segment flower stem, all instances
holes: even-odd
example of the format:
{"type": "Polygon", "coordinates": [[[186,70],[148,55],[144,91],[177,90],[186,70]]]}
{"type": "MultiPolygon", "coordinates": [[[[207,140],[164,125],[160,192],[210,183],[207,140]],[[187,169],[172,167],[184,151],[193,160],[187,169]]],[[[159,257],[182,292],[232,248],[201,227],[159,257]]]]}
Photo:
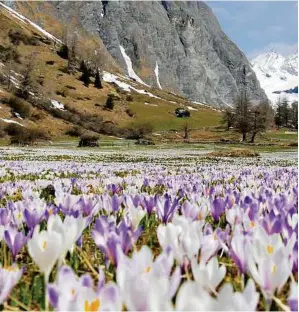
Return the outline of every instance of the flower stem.
{"type": "Polygon", "coordinates": [[[45,303],[44,307],[45,305],[45,311],[48,311],[49,309],[49,305],[47,291],[47,285],[49,278],[49,273],[45,273],[44,276],[44,298],[45,302],[43,303],[45,303]]]}

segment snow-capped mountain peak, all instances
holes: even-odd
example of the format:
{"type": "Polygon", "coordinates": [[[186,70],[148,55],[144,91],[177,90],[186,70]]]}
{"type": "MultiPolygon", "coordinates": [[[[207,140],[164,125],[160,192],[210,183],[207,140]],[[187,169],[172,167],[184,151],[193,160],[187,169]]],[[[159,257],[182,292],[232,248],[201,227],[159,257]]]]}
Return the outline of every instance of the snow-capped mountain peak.
{"type": "Polygon", "coordinates": [[[270,101],[274,104],[279,97],[286,97],[290,102],[298,100],[298,93],[295,93],[296,88],[294,88],[298,86],[298,53],[290,55],[285,57],[274,50],[269,51],[269,52],[259,55],[251,61],[252,66],[259,80],[262,87],[265,91],[270,101]]]}

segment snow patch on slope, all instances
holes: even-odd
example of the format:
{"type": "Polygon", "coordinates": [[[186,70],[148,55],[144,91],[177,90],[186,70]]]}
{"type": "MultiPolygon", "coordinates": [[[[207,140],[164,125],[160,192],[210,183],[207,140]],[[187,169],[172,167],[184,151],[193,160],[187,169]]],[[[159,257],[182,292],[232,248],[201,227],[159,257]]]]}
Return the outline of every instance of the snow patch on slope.
{"type": "Polygon", "coordinates": [[[142,80],[135,72],[132,66],[132,62],[130,58],[126,53],[124,47],[120,45],[120,50],[125,61],[127,66],[127,69],[129,77],[130,77],[136,80],[136,81],[149,87],[146,83],[142,81],[142,80]]]}
{"type": "Polygon", "coordinates": [[[24,23],[28,23],[43,34],[48,38],[58,43],[62,43],[61,40],[60,40],[51,34],[46,31],[41,27],[36,24],[27,18],[17,12],[16,11],[0,2],[0,5],[8,11],[12,16],[16,18],[20,21],[24,23]]]}
{"type": "Polygon", "coordinates": [[[156,66],[154,71],[156,76],[157,84],[160,89],[162,89],[159,79],[159,70],[158,63],[156,60],[156,66]]]}
{"type": "Polygon", "coordinates": [[[64,105],[61,103],[55,100],[51,100],[51,103],[53,107],[60,110],[64,110],[64,105]]]}
{"type": "Polygon", "coordinates": [[[125,91],[127,92],[131,92],[131,90],[133,90],[138,93],[141,94],[147,95],[154,98],[161,99],[161,98],[147,91],[142,89],[138,89],[134,87],[127,83],[120,81],[118,76],[112,74],[108,72],[104,72],[102,77],[104,81],[111,83],[114,83],[125,91]]]}
{"type": "Polygon", "coordinates": [[[2,118],[0,118],[0,120],[5,121],[3,122],[10,123],[17,124],[23,127],[25,126],[20,123],[16,121],[8,119],[2,118]]]}
{"type": "Polygon", "coordinates": [[[294,93],[287,93],[282,91],[292,89],[298,85],[298,54],[293,54],[287,57],[285,57],[278,53],[273,51],[270,52],[265,53],[258,56],[251,61],[252,65],[257,77],[260,82],[261,86],[265,91],[270,101],[275,104],[279,97],[286,97],[290,101],[298,101],[298,94],[294,93]],[[279,93],[272,93],[277,91],[279,93]]]}

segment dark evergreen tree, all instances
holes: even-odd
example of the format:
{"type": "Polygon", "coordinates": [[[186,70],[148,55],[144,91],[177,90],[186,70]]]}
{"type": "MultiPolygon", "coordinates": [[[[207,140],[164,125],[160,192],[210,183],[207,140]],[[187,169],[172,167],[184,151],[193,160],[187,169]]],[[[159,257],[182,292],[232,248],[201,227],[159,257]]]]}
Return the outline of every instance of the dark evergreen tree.
{"type": "Polygon", "coordinates": [[[57,52],[57,53],[60,57],[64,59],[68,59],[69,55],[69,50],[67,45],[66,44],[62,44],[64,45],[61,45],[58,51],[57,52]]]}
{"type": "Polygon", "coordinates": [[[276,104],[275,121],[275,125],[276,123],[277,129],[278,129],[283,126],[283,110],[281,98],[280,100],[279,98],[276,104]]]}
{"type": "Polygon", "coordinates": [[[101,82],[99,70],[97,68],[95,76],[95,80],[94,84],[95,88],[102,89],[103,87],[101,82]]]}
{"type": "Polygon", "coordinates": [[[298,102],[296,101],[295,100],[292,104],[291,110],[292,126],[296,129],[298,129],[298,102]]]}
{"type": "Polygon", "coordinates": [[[82,67],[83,65],[82,72],[83,72],[80,78],[81,82],[82,80],[84,84],[86,87],[89,87],[90,81],[90,71],[86,65],[84,61],[82,64],[82,67]]]}
{"type": "Polygon", "coordinates": [[[237,131],[242,134],[242,142],[246,142],[246,138],[248,133],[250,132],[252,124],[252,117],[251,104],[246,94],[246,92],[242,92],[235,102],[235,119],[234,123],[236,131],[237,131]]]}
{"type": "Polygon", "coordinates": [[[287,127],[289,126],[289,118],[290,112],[288,100],[285,98],[283,98],[282,103],[282,121],[284,126],[287,127]]]}
{"type": "Polygon", "coordinates": [[[108,93],[108,97],[105,105],[104,108],[109,110],[113,110],[114,106],[114,99],[113,95],[109,94],[108,93]]]}

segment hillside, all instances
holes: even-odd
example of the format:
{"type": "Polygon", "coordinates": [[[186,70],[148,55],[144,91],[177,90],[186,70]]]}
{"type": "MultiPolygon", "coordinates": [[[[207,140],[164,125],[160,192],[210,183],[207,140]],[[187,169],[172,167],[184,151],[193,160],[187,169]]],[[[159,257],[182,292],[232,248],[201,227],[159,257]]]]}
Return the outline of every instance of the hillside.
{"type": "MultiPolygon", "coordinates": [[[[213,127],[219,124],[220,112],[204,105],[195,104],[182,97],[164,89],[148,87],[127,76],[114,60],[108,56],[100,41],[87,34],[80,37],[75,69],[73,73],[68,73],[68,60],[58,55],[62,45],[59,39],[55,38],[38,26],[1,4],[0,19],[0,45],[1,51],[0,84],[1,88],[0,95],[1,99],[0,120],[2,128],[12,122],[21,124],[26,127],[35,127],[46,130],[53,139],[65,136],[65,132],[79,124],[81,128],[92,129],[102,134],[122,136],[126,133],[122,130],[132,127],[132,124],[151,124],[155,133],[164,130],[180,130],[187,121],[190,127],[200,129],[204,127],[213,127]],[[103,89],[94,88],[94,78],[92,77],[88,88],[79,79],[82,74],[79,70],[80,60],[84,58],[87,52],[83,47],[95,47],[105,61],[105,69],[101,70],[103,89]],[[29,98],[25,101],[30,107],[30,115],[23,118],[7,103],[10,97],[22,89],[23,76],[29,66],[32,66],[31,77],[34,87],[29,92],[29,98]],[[175,117],[175,109],[180,107],[189,110],[191,115],[188,119],[175,117]],[[115,104],[113,110],[103,109],[109,94],[113,96],[115,104]]],[[[57,21],[56,29],[64,29],[57,21]]]]}
{"type": "Polygon", "coordinates": [[[259,83],[245,55],[238,47],[222,30],[215,16],[209,6],[201,1],[190,2],[186,1],[141,1],[137,3],[130,1],[75,1],[71,2],[59,1],[48,2],[40,1],[19,1],[10,3],[16,10],[58,36],[61,32],[59,21],[64,25],[68,25],[69,32],[73,32],[71,25],[76,32],[84,33],[97,39],[100,43],[102,50],[107,52],[121,70],[137,80],[153,87],[169,90],[184,96],[190,100],[208,104],[218,108],[230,106],[240,92],[245,88],[250,99],[254,102],[265,100],[266,96],[259,83]]]}

